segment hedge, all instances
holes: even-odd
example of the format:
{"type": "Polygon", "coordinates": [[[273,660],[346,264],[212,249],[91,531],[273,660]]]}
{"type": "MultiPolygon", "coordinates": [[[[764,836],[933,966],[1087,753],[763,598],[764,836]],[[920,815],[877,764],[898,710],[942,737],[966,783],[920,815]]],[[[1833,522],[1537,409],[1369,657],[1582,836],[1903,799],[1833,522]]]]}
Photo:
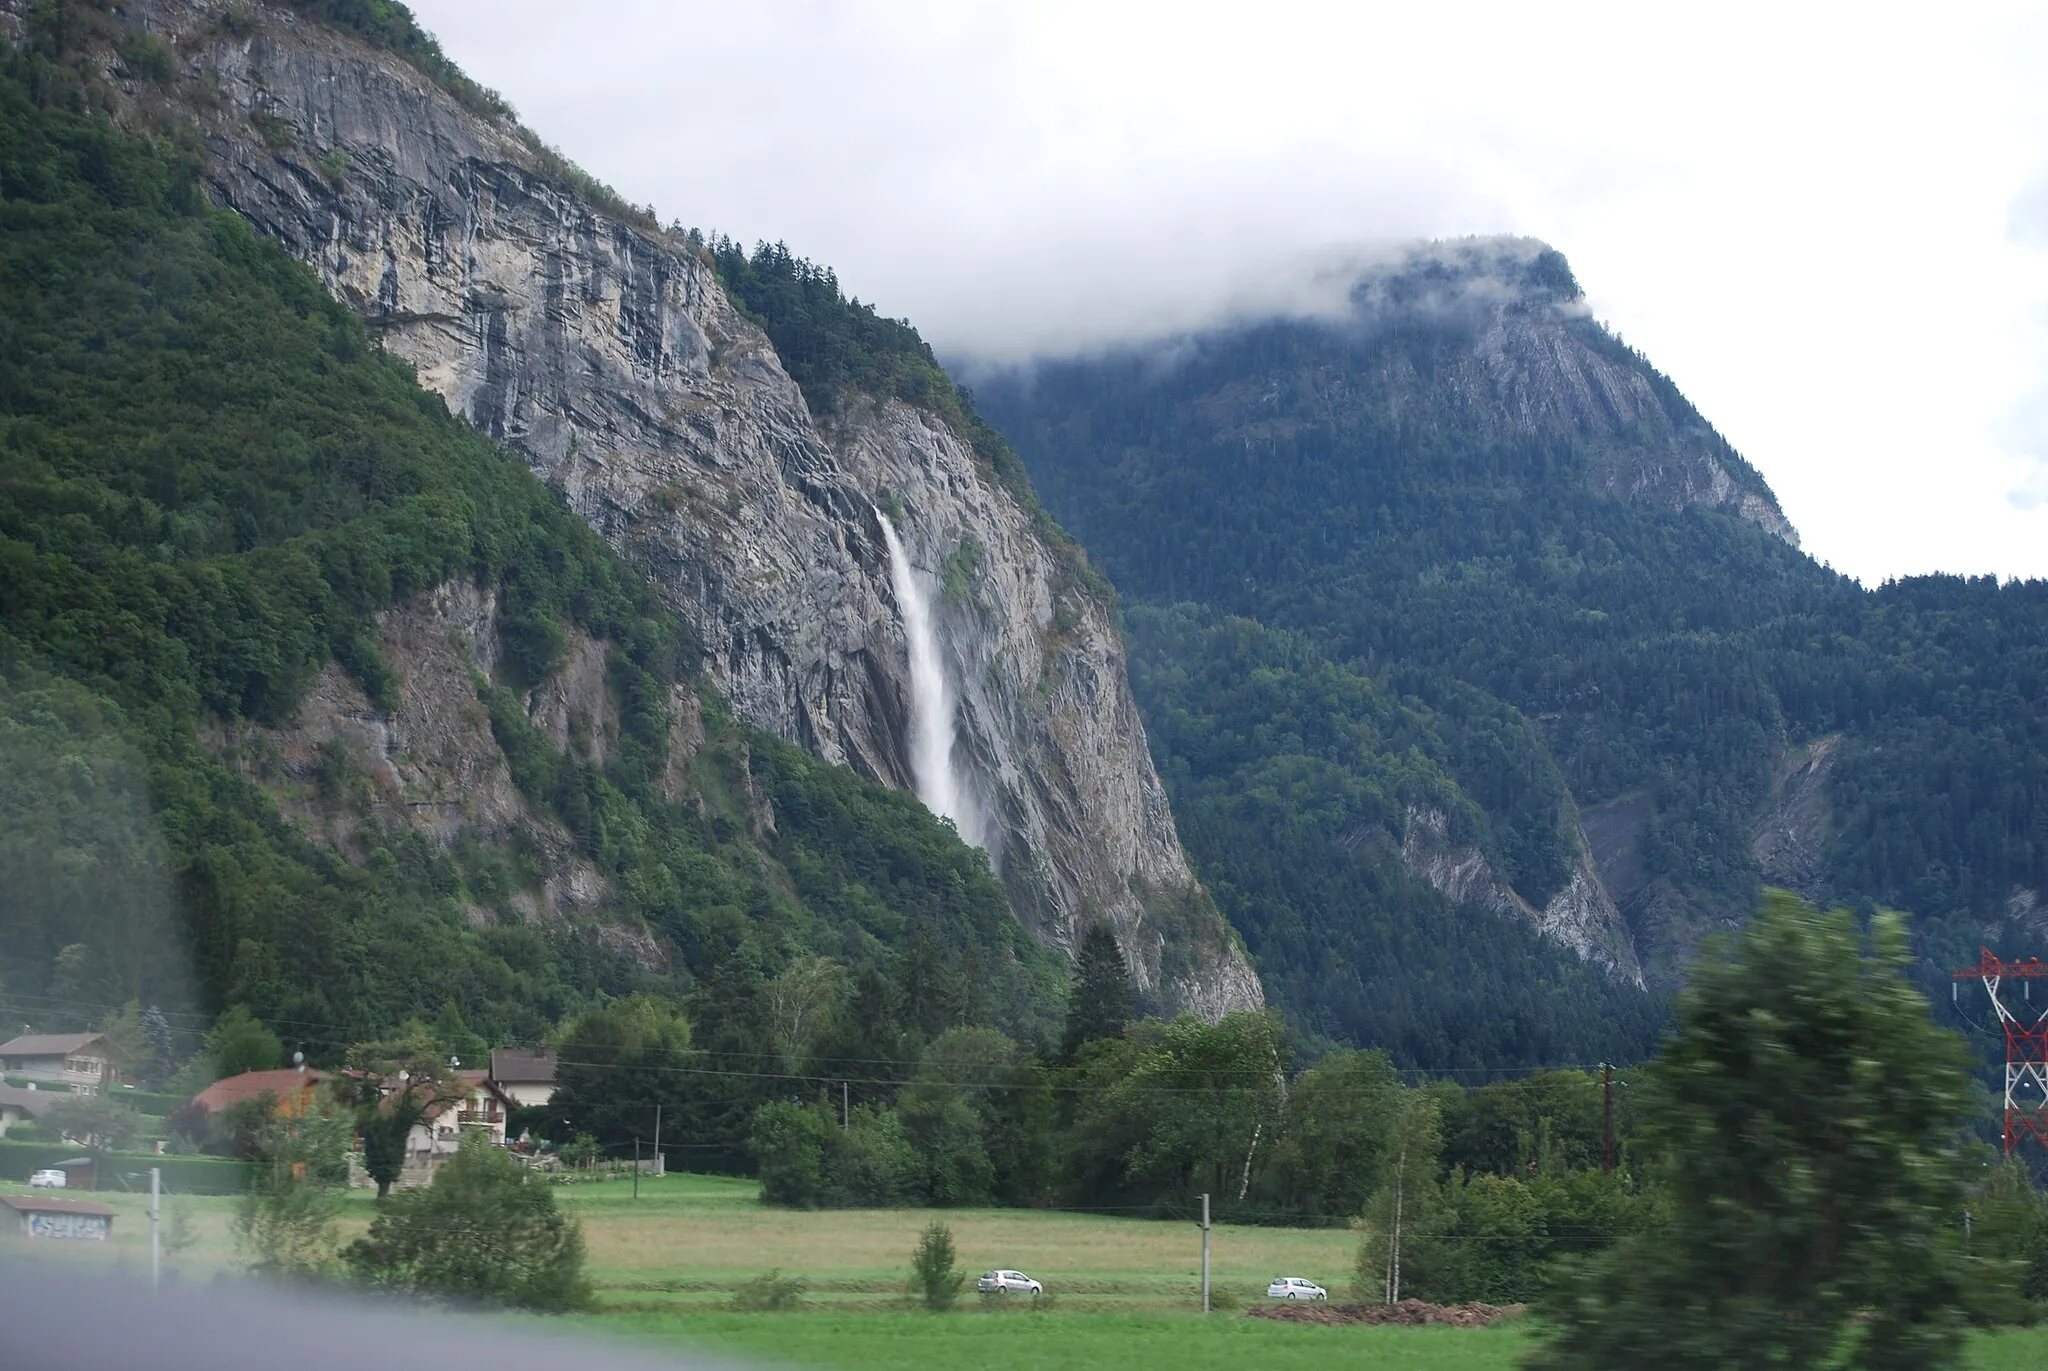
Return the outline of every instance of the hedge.
{"type": "MultiPolygon", "coordinates": [[[[143,1152],[109,1153],[98,1175],[100,1190],[122,1190],[120,1176],[131,1173],[140,1174],[141,1181],[128,1184],[146,1192],[148,1169],[153,1166],[162,1169],[161,1183],[166,1192],[196,1194],[233,1194],[247,1189],[253,1164],[234,1158],[157,1155],[143,1152]]],[[[0,1138],[0,1180],[23,1182],[36,1170],[50,1168],[85,1154],[77,1144],[8,1141],[0,1138]]]]}

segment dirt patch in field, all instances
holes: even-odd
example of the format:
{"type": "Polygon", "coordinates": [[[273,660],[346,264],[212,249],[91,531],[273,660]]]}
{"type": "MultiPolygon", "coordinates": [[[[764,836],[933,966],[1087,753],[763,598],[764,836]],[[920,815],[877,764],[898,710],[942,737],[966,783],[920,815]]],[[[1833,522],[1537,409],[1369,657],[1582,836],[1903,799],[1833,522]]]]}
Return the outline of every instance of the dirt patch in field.
{"type": "Polygon", "coordinates": [[[1332,1325],[1389,1325],[1410,1326],[1441,1324],[1459,1327],[1480,1327],[1524,1313],[1526,1305],[1497,1306],[1477,1303],[1444,1306],[1411,1299],[1391,1305],[1375,1304],[1280,1303],[1256,1305],[1246,1311],[1248,1316],[1279,1321],[1332,1325]]]}

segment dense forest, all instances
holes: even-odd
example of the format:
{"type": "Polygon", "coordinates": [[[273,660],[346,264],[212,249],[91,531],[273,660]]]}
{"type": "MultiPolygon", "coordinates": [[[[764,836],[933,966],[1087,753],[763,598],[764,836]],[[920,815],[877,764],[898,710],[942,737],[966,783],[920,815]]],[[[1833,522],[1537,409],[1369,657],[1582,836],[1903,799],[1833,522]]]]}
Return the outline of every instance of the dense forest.
{"type": "MultiPolygon", "coordinates": [[[[1255,950],[1282,1006],[1307,1024],[1338,1025],[1374,963],[1363,947],[1433,925],[1397,897],[1296,901],[1303,861],[1275,861],[1271,826],[1202,817],[1219,800],[1217,740],[1227,740],[1246,776],[1330,752],[1298,720],[1373,721],[1350,744],[1360,773],[1412,778],[1410,734],[1383,722],[1398,713],[1430,720],[1437,745],[1421,749],[1479,812],[1467,829],[1523,895],[1540,904],[1581,819],[1655,985],[1672,986],[1698,936],[1744,919],[1766,879],[1819,899],[1913,910],[1930,983],[1981,934],[2028,943],[2048,864],[2048,583],[1924,576],[1864,590],[1734,510],[1644,497],[1710,457],[1737,489],[1765,499],[1763,484],[1662,376],[1588,318],[1556,253],[1483,262],[1484,290],[1457,291],[1474,258],[1446,252],[1455,270],[1430,264],[1361,282],[1348,321],[1269,320],[981,379],[980,404],[1019,449],[1048,505],[1095,553],[1123,599],[1132,633],[1138,696],[1199,868],[1255,950]],[[1519,427],[1505,416],[1569,411],[1572,398],[1542,391],[1542,349],[1571,354],[1654,405],[1519,427]],[[1760,855],[1758,833],[1814,755],[1823,799],[1788,819],[1803,851],[1760,855]],[[1343,973],[1315,961],[1339,947],[1343,973]]],[[[1355,847],[1381,887],[1399,886],[1400,778],[1336,815],[1323,789],[1265,789],[1277,821],[1332,839],[1360,824],[1375,840],[1355,847]]],[[[1403,981],[1451,976],[1460,941],[1419,935],[1403,981]]],[[[1515,983],[1534,980],[1525,957],[1471,933],[1515,983]]]]}
{"type": "Polygon", "coordinates": [[[1066,973],[1016,925],[985,860],[915,802],[741,727],[693,676],[694,651],[644,581],[514,459],[455,419],[294,261],[206,203],[196,160],[169,138],[145,139],[109,125],[45,28],[41,44],[5,54],[0,91],[0,749],[10,784],[0,802],[0,868],[11,896],[0,909],[0,995],[16,1018],[52,1028],[89,1022],[132,1000],[196,1026],[230,1005],[246,1007],[317,1058],[450,1007],[489,1042],[531,1041],[609,994],[685,994],[705,978],[770,978],[789,960],[825,954],[946,1027],[991,1022],[1032,1041],[1056,1030],[1066,973]],[[516,911],[538,881],[532,852],[437,839],[407,822],[341,747],[318,758],[317,803],[354,817],[347,850],[317,841],[277,803],[284,781],[218,740],[288,725],[309,684],[337,664],[375,708],[393,708],[402,684],[380,647],[381,615],[457,579],[496,594],[497,669],[475,691],[523,800],[602,874],[610,900],[589,918],[531,920],[516,911]],[[572,632],[606,644],[618,736],[601,763],[548,737],[528,716],[529,691],[559,669],[572,632]],[[704,736],[684,795],[662,786],[678,686],[698,698],[704,736]],[[655,956],[613,936],[615,928],[648,931],[655,956]]]}

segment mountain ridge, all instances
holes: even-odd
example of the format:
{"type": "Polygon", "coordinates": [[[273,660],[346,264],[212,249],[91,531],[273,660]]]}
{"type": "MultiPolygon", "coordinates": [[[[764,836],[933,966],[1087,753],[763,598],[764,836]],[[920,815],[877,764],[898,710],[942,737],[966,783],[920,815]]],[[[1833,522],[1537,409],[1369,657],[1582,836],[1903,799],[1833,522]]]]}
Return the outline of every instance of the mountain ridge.
{"type": "Polygon", "coordinates": [[[170,80],[204,129],[211,196],[285,244],[483,432],[508,442],[598,530],[650,572],[702,644],[711,680],[746,719],[882,782],[907,785],[908,676],[874,506],[895,503],[913,559],[931,574],[971,561],[979,595],[949,600],[939,618],[961,685],[960,741],[997,822],[990,854],[1021,920],[1056,947],[1072,946],[1089,919],[1108,918],[1119,930],[1147,995],[1210,1016],[1261,1002],[1256,977],[1188,869],[1125,687],[1121,643],[1069,549],[1051,543],[966,436],[896,396],[845,406],[821,427],[762,332],[735,310],[699,249],[584,191],[484,101],[459,99],[425,70],[283,7],[219,7],[150,0],[129,13],[177,54],[170,80]]]}
{"type": "MultiPolygon", "coordinates": [[[[1360,277],[1345,314],[1264,317],[975,376],[980,406],[1014,442],[1048,505],[1096,554],[1133,623],[1189,614],[1299,637],[1270,671],[1351,671],[1415,702],[1431,717],[1462,691],[1477,691],[1509,710],[1477,737],[1455,721],[1431,755],[1480,805],[1457,861],[1422,860],[1442,891],[1490,909],[1544,905],[1576,851],[1589,850],[1651,986],[1672,988],[1699,938],[1744,920],[1766,875],[1822,900],[1877,901],[1917,910],[1930,948],[2007,926],[2048,874],[2048,721],[2021,683],[2044,657],[2043,585],[1924,577],[1867,591],[1803,555],[1767,484],[1654,366],[1593,321],[1563,255],[1526,239],[1421,245],[1360,277]],[[1473,884],[1456,875],[1476,857],[1508,878],[1473,884]],[[1797,759],[1809,748],[1829,756],[1801,782],[1797,759]]],[[[1247,711],[1208,675],[1231,637],[1141,634],[1140,701],[1179,805],[1187,737],[1164,726],[1165,712],[1214,705],[1213,727],[1261,739],[1268,765],[1295,754],[1293,721],[1247,711]]],[[[1226,874],[1258,862],[1207,825],[1190,850],[1242,928],[1267,923],[1252,907],[1278,892],[1226,874]]],[[[1368,822],[1386,833],[1383,861],[1430,848],[1398,806],[1378,807],[1368,822]]],[[[1283,828],[1305,817],[1295,798],[1269,816],[1283,828]]],[[[1251,936],[1263,968],[1284,953],[1251,936]]]]}

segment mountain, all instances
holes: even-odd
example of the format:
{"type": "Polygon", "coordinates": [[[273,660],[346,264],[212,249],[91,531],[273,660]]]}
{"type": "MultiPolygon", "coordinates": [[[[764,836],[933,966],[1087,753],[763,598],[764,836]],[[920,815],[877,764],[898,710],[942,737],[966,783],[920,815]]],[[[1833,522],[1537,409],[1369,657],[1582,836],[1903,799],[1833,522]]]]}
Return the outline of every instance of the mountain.
{"type": "Polygon", "coordinates": [[[0,992],[20,1016],[72,1027],[130,1000],[163,1007],[181,1029],[238,1003],[322,1060],[413,1017],[530,1041],[609,994],[717,990],[698,1018],[713,1028],[788,960],[823,952],[874,984],[927,1037],[956,1022],[997,1022],[1031,1037],[1057,1032],[1066,968],[1016,922],[986,860],[914,799],[743,725],[697,670],[697,647],[645,581],[515,459],[452,415],[301,265],[207,202],[198,159],[70,108],[93,89],[42,50],[0,50],[0,766],[9,781],[0,797],[0,992]]]}
{"type": "MultiPolygon", "coordinates": [[[[1049,947],[1067,949],[1096,918],[1115,926],[1150,1003],[1211,1016],[1261,1003],[1261,990],[1237,941],[1190,872],[1128,688],[1122,643],[1099,575],[1037,504],[1015,460],[963,402],[913,331],[839,295],[810,301],[847,332],[867,332],[876,356],[800,388],[778,354],[774,310],[737,306],[708,245],[659,225],[569,165],[451,65],[401,7],[328,1],[220,7],[150,0],[109,21],[86,6],[59,6],[69,27],[46,36],[132,127],[153,123],[202,148],[206,195],[315,271],[324,288],[476,430],[518,454],[574,512],[638,568],[699,650],[703,680],[738,720],[888,786],[947,796],[945,818],[986,855],[1014,916],[1049,947]],[[937,674],[922,687],[954,697],[953,746],[920,769],[912,742],[932,706],[914,677],[909,623],[923,623],[937,674]]],[[[463,781],[476,760],[460,748],[399,775],[421,793],[406,809],[437,847],[500,842],[517,827],[463,781]]],[[[451,625],[486,663],[493,604],[447,593],[411,633],[426,643],[451,625]]],[[[599,649],[570,640],[560,717],[607,718],[599,649]]],[[[296,723],[308,747],[353,706],[318,693],[296,723]]],[[[566,867],[536,900],[602,905],[590,879],[566,867]]],[[[809,266],[763,257],[757,276],[798,284],[809,266]]],[[[236,746],[232,719],[208,736],[236,746]]]]}
{"type": "MultiPolygon", "coordinates": [[[[1523,239],[1420,246],[1360,274],[1344,309],[1321,318],[1265,318],[977,377],[976,402],[1016,446],[1050,509],[1089,547],[1120,593],[1132,634],[1134,682],[1191,851],[1287,1011],[1340,1037],[1388,1031],[1381,1003],[1444,979],[1541,980],[1561,973],[1508,928],[1530,930],[1618,979],[1672,987],[1698,937],[1744,919],[1765,880],[1826,900],[1878,902],[1917,911],[1931,968],[1981,935],[2036,940],[2048,851],[2048,585],[1927,576],[1866,590],[1806,557],[1765,482],[1658,371],[1593,320],[1563,256],[1523,239]],[[1338,887],[1307,890],[1304,872],[1356,868],[1338,887]],[[1460,921],[1413,895],[1415,881],[1464,911],[1460,921]],[[1411,950],[1395,963],[1378,949],[1406,938],[1411,950]]],[[[1450,1041],[1463,1021],[1430,1010],[1450,1041]]]]}

